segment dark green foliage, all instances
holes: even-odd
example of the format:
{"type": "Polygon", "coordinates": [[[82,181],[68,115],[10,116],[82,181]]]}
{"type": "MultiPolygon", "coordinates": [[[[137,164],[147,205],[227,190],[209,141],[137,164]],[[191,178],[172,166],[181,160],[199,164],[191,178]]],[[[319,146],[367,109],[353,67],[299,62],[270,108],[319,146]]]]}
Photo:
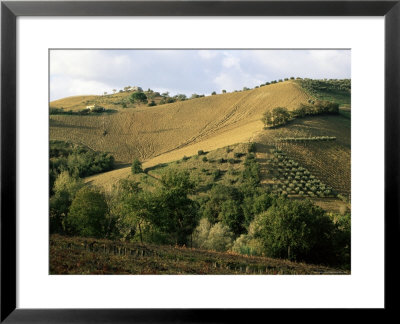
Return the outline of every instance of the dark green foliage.
{"type": "Polygon", "coordinates": [[[192,233],[197,224],[197,216],[198,206],[196,202],[187,197],[188,195],[193,192],[194,184],[189,178],[189,172],[180,172],[175,170],[171,170],[163,175],[161,181],[162,187],[156,195],[158,213],[154,215],[152,220],[154,224],[164,232],[169,234],[175,237],[175,243],[180,245],[187,244],[188,240],[188,236],[192,233]]]}
{"type": "Polygon", "coordinates": [[[222,175],[222,174],[221,170],[217,169],[213,172],[213,180],[215,181],[219,180],[222,175]]]}
{"type": "Polygon", "coordinates": [[[50,107],[49,110],[49,114],[52,115],[86,115],[93,114],[108,113],[112,113],[116,111],[116,110],[109,109],[105,109],[104,107],[97,106],[91,109],[83,109],[78,111],[66,110],[62,109],[64,108],[58,108],[50,107]]]}
{"type": "Polygon", "coordinates": [[[245,168],[243,172],[242,173],[242,182],[248,186],[250,190],[250,188],[256,188],[260,183],[260,171],[258,163],[256,161],[253,153],[250,153],[246,158],[245,162],[244,163],[245,168]]]}
{"type": "Polygon", "coordinates": [[[276,127],[285,125],[290,119],[290,114],[287,108],[281,107],[276,107],[271,110],[264,113],[263,119],[262,119],[264,123],[265,124],[270,127],[276,127]]]}
{"type": "Polygon", "coordinates": [[[309,201],[295,201],[282,198],[278,198],[270,208],[255,219],[256,225],[256,232],[255,236],[262,242],[266,253],[269,257],[286,258],[292,260],[312,262],[330,262],[334,257],[332,240],[334,233],[334,224],[321,208],[314,205],[309,201]]]}
{"type": "Polygon", "coordinates": [[[130,95],[129,99],[131,103],[147,103],[147,97],[145,93],[141,92],[135,92],[130,95]]]}
{"type": "Polygon", "coordinates": [[[106,225],[106,216],[108,208],[103,194],[95,190],[88,187],[84,187],[78,191],[70,207],[68,215],[66,219],[66,232],[71,235],[78,235],[88,237],[95,237],[97,238],[104,237],[106,225]]]}
{"type": "Polygon", "coordinates": [[[53,195],[53,185],[56,178],[62,171],[67,171],[71,176],[78,177],[85,177],[94,174],[111,170],[114,168],[114,157],[107,153],[96,152],[84,146],[61,141],[50,141],[50,147],[49,151],[50,159],[49,163],[50,177],[50,195],[53,195]]]}
{"type": "Polygon", "coordinates": [[[203,162],[207,162],[208,160],[208,159],[205,155],[202,159],[203,162]]]}
{"type": "Polygon", "coordinates": [[[148,105],[149,107],[154,106],[156,106],[156,104],[154,100],[152,100],[148,105]]]}
{"type": "Polygon", "coordinates": [[[214,91],[210,94],[212,95],[216,95],[216,92],[214,91]]]}
{"type": "Polygon", "coordinates": [[[351,214],[348,212],[343,215],[331,215],[331,219],[332,219],[335,225],[335,229],[333,239],[334,250],[336,258],[332,264],[345,265],[350,266],[351,241],[351,214]]]}
{"type": "Polygon", "coordinates": [[[242,207],[243,212],[244,216],[244,226],[247,228],[253,220],[255,216],[263,212],[267,211],[272,204],[275,198],[276,197],[267,192],[262,190],[261,188],[257,188],[249,193],[245,187],[242,187],[242,189],[246,190],[243,194],[244,196],[242,207]]]}
{"type": "Polygon", "coordinates": [[[57,233],[64,233],[64,227],[63,225],[64,219],[67,214],[72,201],[71,197],[67,191],[60,191],[51,197],[49,205],[50,209],[50,234],[57,233]]]}
{"type": "Polygon", "coordinates": [[[204,155],[207,153],[202,150],[199,150],[198,153],[199,157],[200,155],[204,155]]]}
{"type": "Polygon", "coordinates": [[[243,198],[242,194],[236,187],[229,187],[218,184],[219,185],[214,185],[210,191],[208,200],[202,206],[202,213],[204,217],[206,217],[211,224],[216,224],[217,222],[221,222],[229,227],[235,235],[241,235],[244,231],[243,221],[244,219],[241,205],[243,198]]]}
{"type": "Polygon", "coordinates": [[[174,97],[164,97],[164,98],[160,100],[159,104],[161,105],[164,104],[173,103],[177,101],[178,99],[174,97]]]}
{"type": "Polygon", "coordinates": [[[142,163],[137,159],[135,159],[132,164],[131,169],[132,174],[136,174],[141,173],[143,172],[142,165],[142,163]]]}
{"type": "Polygon", "coordinates": [[[301,118],[310,115],[334,114],[339,114],[339,104],[333,102],[325,101],[317,101],[313,103],[315,104],[308,105],[302,104],[297,108],[295,110],[291,111],[291,116],[294,118],[301,118]]]}
{"type": "Polygon", "coordinates": [[[71,177],[67,171],[63,171],[61,174],[57,175],[54,184],[54,195],[50,199],[50,233],[64,233],[64,221],[69,209],[72,202],[77,192],[83,187],[83,183],[81,179],[73,177],[71,177]]]}
{"type": "Polygon", "coordinates": [[[249,144],[248,151],[250,153],[255,153],[257,148],[256,147],[256,143],[253,142],[249,144]]]}
{"type": "Polygon", "coordinates": [[[245,155],[247,155],[245,153],[237,152],[235,153],[234,154],[235,159],[236,158],[240,158],[245,155]]]}
{"type": "Polygon", "coordinates": [[[301,86],[303,87],[310,92],[313,93],[320,91],[327,91],[325,92],[334,91],[341,91],[350,93],[351,89],[351,79],[338,79],[322,80],[308,79],[304,79],[300,81],[301,86]]]}
{"type": "Polygon", "coordinates": [[[67,167],[70,171],[72,175],[81,177],[85,177],[94,174],[99,173],[113,169],[114,165],[114,157],[106,153],[100,153],[92,151],[87,151],[89,152],[79,154],[75,153],[68,156],[67,161],[67,167]]]}

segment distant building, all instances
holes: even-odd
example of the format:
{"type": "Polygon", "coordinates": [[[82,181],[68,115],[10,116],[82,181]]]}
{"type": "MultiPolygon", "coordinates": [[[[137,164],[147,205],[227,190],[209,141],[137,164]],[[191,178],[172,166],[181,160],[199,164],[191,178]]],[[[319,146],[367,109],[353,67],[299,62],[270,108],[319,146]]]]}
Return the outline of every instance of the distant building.
{"type": "Polygon", "coordinates": [[[132,86],[134,87],[130,87],[126,90],[129,91],[136,91],[134,92],[138,91],[142,92],[143,90],[141,87],[137,86],[132,86]]]}

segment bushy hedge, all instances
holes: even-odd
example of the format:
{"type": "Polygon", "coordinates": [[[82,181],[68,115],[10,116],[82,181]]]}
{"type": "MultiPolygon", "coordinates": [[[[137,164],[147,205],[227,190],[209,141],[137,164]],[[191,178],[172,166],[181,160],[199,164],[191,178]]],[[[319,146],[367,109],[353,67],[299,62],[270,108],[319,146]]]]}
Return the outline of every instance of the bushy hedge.
{"type": "Polygon", "coordinates": [[[91,109],[86,108],[86,109],[79,110],[75,111],[69,110],[65,110],[62,108],[58,108],[50,107],[49,110],[49,114],[52,115],[87,115],[92,114],[107,113],[114,112],[114,110],[108,109],[106,109],[103,107],[98,106],[91,109]]]}
{"type": "Polygon", "coordinates": [[[327,79],[323,80],[319,79],[311,79],[305,78],[307,79],[300,80],[299,82],[301,86],[311,93],[314,93],[322,91],[326,92],[339,91],[350,93],[351,89],[351,79],[327,79]]]}
{"type": "Polygon", "coordinates": [[[271,127],[278,127],[286,125],[289,121],[307,116],[329,114],[339,114],[339,104],[333,102],[325,101],[317,101],[313,104],[300,104],[299,107],[289,112],[287,108],[283,107],[276,107],[264,113],[262,120],[266,126],[271,127]]]}

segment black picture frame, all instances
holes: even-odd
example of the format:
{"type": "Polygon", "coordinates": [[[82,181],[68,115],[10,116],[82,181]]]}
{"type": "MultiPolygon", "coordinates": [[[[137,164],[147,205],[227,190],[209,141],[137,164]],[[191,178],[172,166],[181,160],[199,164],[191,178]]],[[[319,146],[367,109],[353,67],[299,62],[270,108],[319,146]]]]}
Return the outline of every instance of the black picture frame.
{"type": "MultiPolygon", "coordinates": [[[[255,319],[265,315],[266,310],[238,310],[216,309],[212,310],[174,309],[16,309],[16,302],[16,161],[16,19],[20,16],[385,16],[385,21],[385,306],[384,310],[377,310],[381,316],[383,312],[396,311],[397,303],[396,293],[399,287],[399,277],[394,263],[398,255],[400,221],[399,220],[399,162],[400,148],[399,144],[400,64],[400,0],[388,1],[270,1],[122,1],[5,1],[1,3],[1,318],[1,322],[10,323],[159,323],[237,322],[242,316],[255,319]]],[[[269,310],[269,316],[278,310],[269,310]]]]}

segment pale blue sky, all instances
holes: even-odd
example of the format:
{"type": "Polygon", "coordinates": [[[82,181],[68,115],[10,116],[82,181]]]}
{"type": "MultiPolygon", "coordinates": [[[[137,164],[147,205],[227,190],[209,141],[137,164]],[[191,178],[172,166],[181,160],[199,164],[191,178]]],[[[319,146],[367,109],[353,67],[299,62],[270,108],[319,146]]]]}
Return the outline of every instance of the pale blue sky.
{"type": "Polygon", "coordinates": [[[246,86],[250,88],[265,82],[289,77],[328,78],[351,78],[351,50],[51,50],[50,55],[50,101],[68,96],[88,94],[101,94],[106,91],[111,93],[113,88],[119,90],[126,86],[139,86],[161,92],[169,91],[171,95],[183,93],[189,96],[194,93],[207,95],[214,91],[220,93],[223,88],[228,91],[239,90],[246,86]]]}

